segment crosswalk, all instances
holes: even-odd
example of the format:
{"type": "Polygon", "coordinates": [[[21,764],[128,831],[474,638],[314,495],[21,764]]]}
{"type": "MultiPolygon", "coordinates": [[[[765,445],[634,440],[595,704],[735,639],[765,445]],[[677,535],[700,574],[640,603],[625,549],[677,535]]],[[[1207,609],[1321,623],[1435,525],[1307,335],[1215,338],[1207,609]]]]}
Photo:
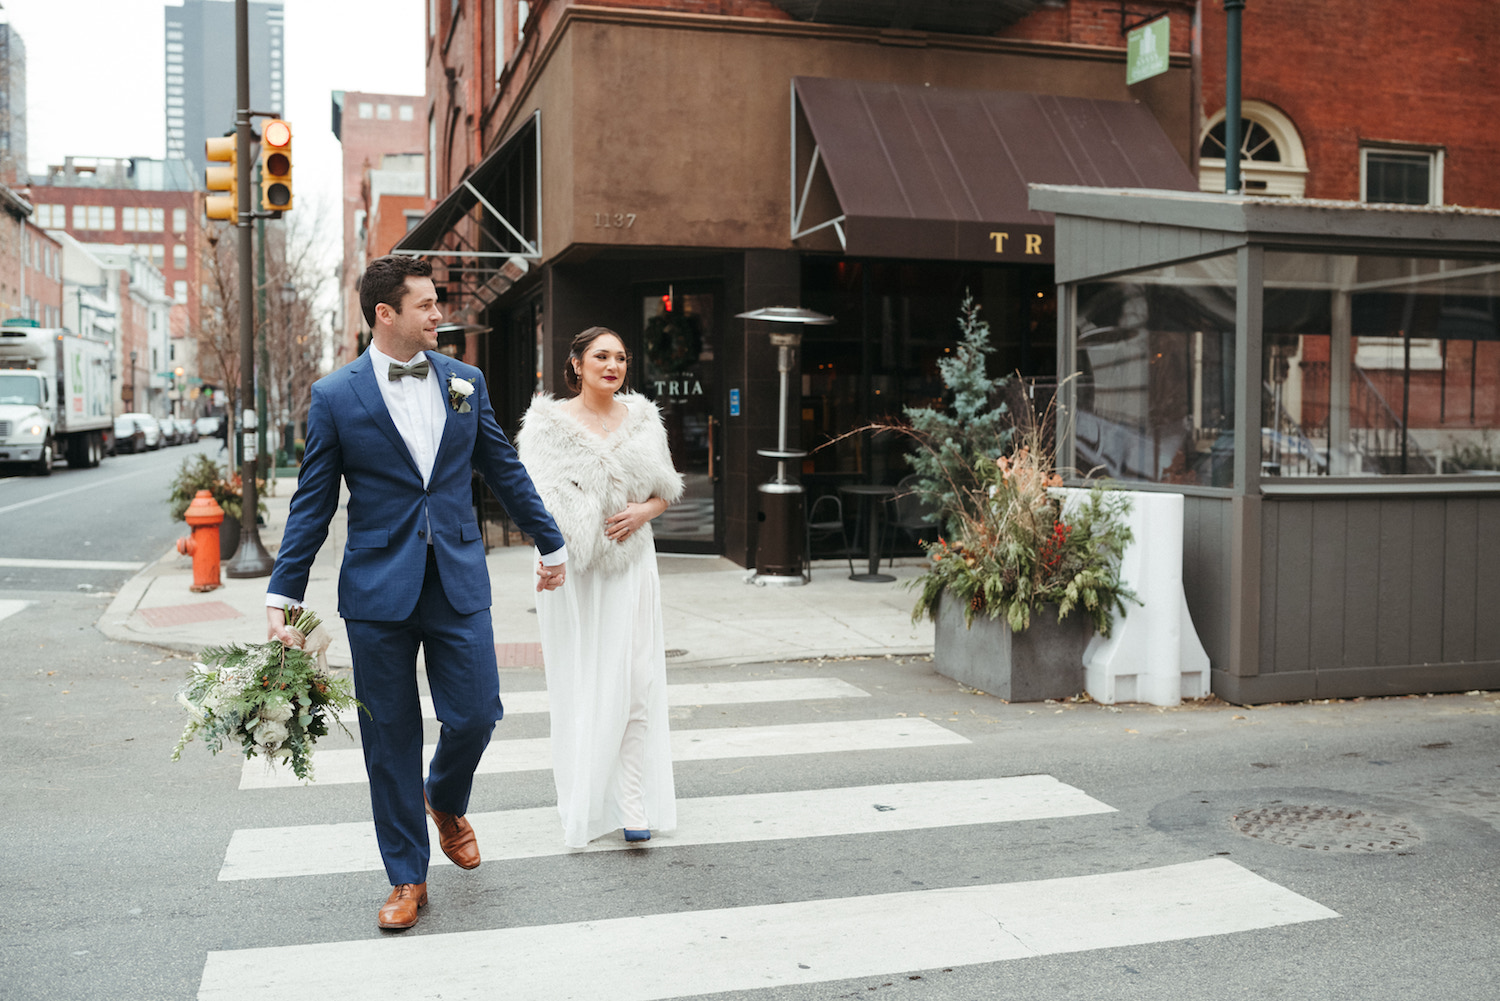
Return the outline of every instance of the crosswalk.
{"type": "MultiPolygon", "coordinates": [[[[399,937],[371,930],[358,939],[210,951],[202,971],[199,999],[313,996],[332,1001],[368,998],[371,984],[404,983],[423,998],[646,1001],[811,984],[1237,933],[1338,917],[1337,913],[1225,858],[1187,859],[1176,856],[1121,871],[1099,872],[1095,859],[1079,858],[1070,875],[913,890],[619,916],[615,910],[586,921],[447,931],[426,924],[399,937]],[[419,989],[410,978],[413,969],[424,970],[419,989]]],[[[732,853],[755,843],[838,846],[838,839],[972,828],[976,840],[1028,821],[1064,824],[1116,811],[1099,797],[1044,774],[936,780],[762,791],[736,790],[730,768],[709,795],[680,797],[678,830],[652,840],[648,852],[732,853]]],[[[756,723],[673,730],[673,752],[681,776],[696,762],[793,755],[815,763],[862,751],[888,755],[891,769],[917,747],[935,754],[963,754],[972,742],[947,726],[915,714],[875,717],[869,692],[842,679],[823,676],[668,686],[672,706],[743,706],[756,723]],[[798,703],[841,718],[808,722],[798,703]],[[760,720],[785,713],[798,721],[767,725],[760,720]]],[[[237,829],[226,846],[217,879],[230,886],[382,870],[368,816],[354,816],[337,823],[237,829]]],[[[564,848],[554,807],[470,813],[486,861],[478,876],[524,860],[585,855],[642,850],[616,837],[601,838],[582,851],[564,848]]],[[[286,797],[318,797],[324,787],[365,781],[358,751],[327,748],[317,752],[317,781],[308,787],[248,761],[239,786],[271,819],[286,797]]],[[[544,772],[551,766],[546,738],[505,738],[501,727],[481,772],[544,772]]],[[[506,694],[508,717],[547,712],[545,692],[506,694]]],[[[448,861],[435,850],[434,873],[448,861]]]]}

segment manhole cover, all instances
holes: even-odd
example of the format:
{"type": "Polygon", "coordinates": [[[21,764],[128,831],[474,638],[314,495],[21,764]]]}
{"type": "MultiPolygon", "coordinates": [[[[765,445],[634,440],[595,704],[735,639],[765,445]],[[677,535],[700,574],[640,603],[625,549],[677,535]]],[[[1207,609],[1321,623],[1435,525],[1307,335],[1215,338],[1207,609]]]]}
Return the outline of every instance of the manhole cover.
{"type": "Polygon", "coordinates": [[[665,652],[665,658],[679,658],[687,655],[688,651],[684,649],[667,649],[665,652]]]}
{"type": "Polygon", "coordinates": [[[1242,834],[1281,845],[1324,851],[1385,852],[1409,850],[1419,842],[1421,836],[1409,824],[1398,819],[1346,808],[1286,804],[1241,812],[1233,817],[1232,826],[1242,834]]]}

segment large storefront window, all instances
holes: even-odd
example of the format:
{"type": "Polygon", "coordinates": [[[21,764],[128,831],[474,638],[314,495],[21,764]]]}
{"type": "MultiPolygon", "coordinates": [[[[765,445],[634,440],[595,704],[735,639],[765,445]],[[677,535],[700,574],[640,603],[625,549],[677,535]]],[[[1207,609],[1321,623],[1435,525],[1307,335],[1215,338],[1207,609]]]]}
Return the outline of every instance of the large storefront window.
{"type": "Polygon", "coordinates": [[[1165,483],[1225,487],[1233,484],[1234,426],[1235,257],[1228,255],[1078,285],[1077,290],[1077,390],[1075,460],[1078,474],[1165,483]]]}
{"type": "Polygon", "coordinates": [[[937,360],[953,350],[959,337],[958,314],[965,294],[970,292],[981,306],[980,317],[989,323],[994,351],[987,366],[992,377],[1013,373],[1042,382],[1047,393],[1055,383],[1056,347],[1055,294],[1051,267],[987,266],[958,263],[892,262],[809,256],[803,259],[802,305],[836,317],[836,324],[806,330],[801,350],[802,444],[814,452],[804,462],[802,479],[813,498],[844,483],[860,482],[893,485],[912,471],[905,458],[912,444],[898,435],[840,435],[875,422],[903,420],[904,408],[947,405],[937,360]]]}
{"type": "Polygon", "coordinates": [[[643,381],[641,391],[660,406],[674,464],[685,480],[684,496],[652,526],[656,539],[673,551],[708,552],[715,546],[718,478],[715,462],[717,417],[714,408],[718,397],[715,352],[717,338],[716,293],[712,287],[669,285],[641,291],[641,344],[637,369],[643,381]]]}
{"type": "Polygon", "coordinates": [[[1500,469],[1500,330],[1500,262],[1415,257],[1267,252],[1266,256],[1262,420],[1262,473],[1273,476],[1368,475],[1417,475],[1500,469]]]}

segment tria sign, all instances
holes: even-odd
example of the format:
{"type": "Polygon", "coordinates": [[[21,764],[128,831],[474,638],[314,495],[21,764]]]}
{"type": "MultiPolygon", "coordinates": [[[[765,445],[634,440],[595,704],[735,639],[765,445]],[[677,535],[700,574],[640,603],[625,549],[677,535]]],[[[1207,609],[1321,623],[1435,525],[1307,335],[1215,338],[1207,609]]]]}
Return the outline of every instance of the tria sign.
{"type": "Polygon", "coordinates": [[[663,379],[657,379],[653,380],[657,398],[663,396],[676,398],[705,395],[699,378],[689,373],[682,373],[663,379]]]}
{"type": "Polygon", "coordinates": [[[1127,84],[1131,85],[1165,72],[1169,69],[1170,18],[1163,16],[1129,31],[1127,38],[1127,84]]]}

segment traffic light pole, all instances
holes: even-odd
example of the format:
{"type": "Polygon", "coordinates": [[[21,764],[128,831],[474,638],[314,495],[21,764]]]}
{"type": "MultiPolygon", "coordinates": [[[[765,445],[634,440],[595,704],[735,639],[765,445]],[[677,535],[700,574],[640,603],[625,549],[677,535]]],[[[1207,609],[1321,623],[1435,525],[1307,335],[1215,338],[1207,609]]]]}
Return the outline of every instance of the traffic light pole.
{"type": "Polygon", "coordinates": [[[236,48],[236,101],[238,273],[240,356],[240,384],[241,430],[244,449],[241,467],[242,505],[240,546],[223,573],[230,578],[250,578],[270,575],[274,562],[259,539],[257,521],[259,503],[256,479],[258,461],[255,446],[254,375],[253,245],[250,173],[252,132],[251,127],[248,28],[248,0],[235,0],[236,48]]]}

